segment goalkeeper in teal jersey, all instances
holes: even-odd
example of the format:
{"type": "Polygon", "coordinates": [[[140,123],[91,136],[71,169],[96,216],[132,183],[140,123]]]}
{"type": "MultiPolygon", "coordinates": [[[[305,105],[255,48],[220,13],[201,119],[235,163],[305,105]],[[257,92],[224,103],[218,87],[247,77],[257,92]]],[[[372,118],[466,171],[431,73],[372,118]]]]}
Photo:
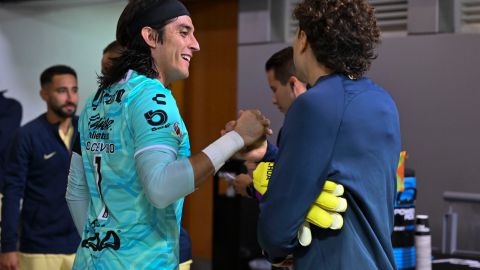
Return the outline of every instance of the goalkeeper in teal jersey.
{"type": "Polygon", "coordinates": [[[138,0],[129,2],[119,19],[117,30],[117,40],[125,49],[119,58],[114,59],[111,68],[101,77],[99,90],[89,98],[80,118],[79,137],[73,151],[66,197],[70,210],[82,239],[74,264],[74,269],[178,269],[179,243],[179,229],[182,213],[183,197],[194,191],[209,176],[216,172],[228,158],[245,146],[249,146],[270,132],[268,120],[257,111],[248,110],[241,114],[234,130],[221,137],[199,153],[190,156],[189,136],[170,90],[165,87],[175,80],[187,78],[190,59],[195,51],[199,51],[199,45],[193,34],[194,28],[188,10],[177,0],[138,0]]]}

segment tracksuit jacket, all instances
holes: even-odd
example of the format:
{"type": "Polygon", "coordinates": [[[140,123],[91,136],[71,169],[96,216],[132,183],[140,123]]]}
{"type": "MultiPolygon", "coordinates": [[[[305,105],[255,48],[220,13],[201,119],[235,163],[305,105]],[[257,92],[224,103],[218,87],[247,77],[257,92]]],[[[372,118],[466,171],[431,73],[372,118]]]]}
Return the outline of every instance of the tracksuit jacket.
{"type": "MultiPolygon", "coordinates": [[[[6,159],[5,168],[5,182],[2,212],[1,248],[3,252],[16,251],[18,237],[20,241],[19,251],[27,253],[58,254],[68,254],[75,253],[80,240],[68,208],[65,198],[65,194],[70,163],[70,151],[65,145],[58,133],[59,125],[48,123],[45,113],[19,129],[14,138],[6,159]],[[23,197],[22,209],[20,211],[20,202],[23,197]],[[18,231],[20,227],[20,238],[18,231]]],[[[76,116],[72,121],[76,131],[78,119],[76,116]]],[[[71,146],[75,139],[77,132],[73,133],[71,146]]]]}

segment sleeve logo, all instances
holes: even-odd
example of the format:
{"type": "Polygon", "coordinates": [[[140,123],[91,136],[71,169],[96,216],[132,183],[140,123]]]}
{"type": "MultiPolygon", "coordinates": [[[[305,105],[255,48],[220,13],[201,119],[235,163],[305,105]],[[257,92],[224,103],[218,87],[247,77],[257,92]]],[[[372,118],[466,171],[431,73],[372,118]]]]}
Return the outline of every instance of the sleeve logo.
{"type": "Polygon", "coordinates": [[[154,101],[159,105],[166,105],[166,102],[160,99],[166,98],[165,97],[165,95],[163,94],[157,94],[156,96],[151,99],[154,101]]]}
{"type": "Polygon", "coordinates": [[[168,117],[165,111],[163,110],[156,110],[154,111],[150,110],[144,114],[144,116],[147,121],[149,125],[154,126],[158,126],[163,125],[167,122],[168,118],[168,117]]]}

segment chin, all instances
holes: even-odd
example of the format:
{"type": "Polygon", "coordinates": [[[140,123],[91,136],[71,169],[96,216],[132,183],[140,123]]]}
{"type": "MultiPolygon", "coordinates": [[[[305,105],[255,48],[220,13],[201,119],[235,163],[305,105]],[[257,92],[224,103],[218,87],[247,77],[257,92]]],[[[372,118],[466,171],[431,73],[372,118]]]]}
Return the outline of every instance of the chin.
{"type": "Polygon", "coordinates": [[[187,71],[188,72],[183,72],[180,74],[179,75],[177,80],[183,80],[188,78],[189,76],[189,72],[187,71]]]}
{"type": "Polygon", "coordinates": [[[72,111],[62,111],[62,112],[59,116],[63,117],[64,118],[69,118],[74,116],[76,112],[76,110],[72,111]]]}

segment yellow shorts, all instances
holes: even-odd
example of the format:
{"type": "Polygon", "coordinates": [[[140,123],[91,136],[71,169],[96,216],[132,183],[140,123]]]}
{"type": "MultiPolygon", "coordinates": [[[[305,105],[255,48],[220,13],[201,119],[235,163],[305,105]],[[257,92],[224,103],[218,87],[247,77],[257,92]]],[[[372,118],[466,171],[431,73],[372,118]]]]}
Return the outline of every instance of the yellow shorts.
{"type": "Polygon", "coordinates": [[[192,263],[192,260],[189,260],[180,264],[179,265],[179,270],[190,270],[190,267],[192,263]]]}
{"type": "Polygon", "coordinates": [[[72,268],[75,257],[75,254],[37,254],[23,253],[19,252],[19,262],[20,270],[71,270],[72,268]]]}

